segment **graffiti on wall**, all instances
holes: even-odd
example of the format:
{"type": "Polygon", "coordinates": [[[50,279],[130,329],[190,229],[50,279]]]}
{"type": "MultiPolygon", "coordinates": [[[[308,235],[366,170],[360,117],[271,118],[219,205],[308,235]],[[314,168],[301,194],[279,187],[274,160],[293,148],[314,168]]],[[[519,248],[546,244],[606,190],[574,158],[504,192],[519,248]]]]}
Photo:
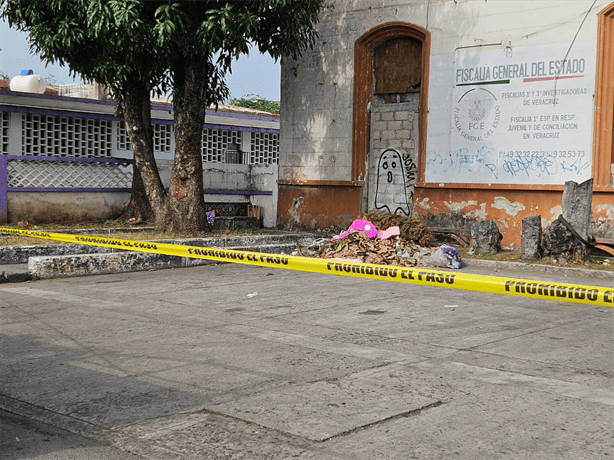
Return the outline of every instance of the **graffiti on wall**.
{"type": "Polygon", "coordinates": [[[417,169],[416,163],[411,156],[407,154],[401,155],[401,153],[393,149],[386,149],[381,154],[378,161],[376,176],[376,184],[374,205],[375,209],[389,212],[395,214],[403,214],[410,217],[413,206],[413,185],[416,179],[417,169]]]}

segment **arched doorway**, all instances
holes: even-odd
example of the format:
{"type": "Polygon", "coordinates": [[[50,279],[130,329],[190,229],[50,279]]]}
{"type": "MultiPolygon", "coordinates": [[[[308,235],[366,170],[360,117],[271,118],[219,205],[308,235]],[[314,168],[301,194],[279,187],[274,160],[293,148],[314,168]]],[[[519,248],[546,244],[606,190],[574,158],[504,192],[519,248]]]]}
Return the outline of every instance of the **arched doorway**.
{"type": "MultiPolygon", "coordinates": [[[[373,194],[376,189],[377,171],[372,170],[385,163],[368,155],[371,150],[391,156],[390,148],[397,150],[402,160],[395,162],[395,178],[402,172],[413,176],[413,184],[423,182],[426,139],[426,125],[430,47],[430,34],[425,28],[402,22],[391,22],[377,26],[366,33],[355,42],[354,63],[354,85],[352,151],[352,180],[364,181],[370,176],[367,187],[363,187],[362,211],[369,209],[370,205],[378,202],[373,194]],[[377,143],[373,143],[372,134],[378,136],[377,143]],[[408,109],[413,103],[415,114],[408,109]],[[376,122],[383,127],[375,126],[376,122]]],[[[411,211],[411,206],[394,205],[394,209],[405,214],[411,211]]],[[[390,199],[396,202],[400,194],[396,191],[389,193],[390,199]]],[[[396,184],[410,184],[403,175],[405,182],[398,180],[396,184]]]]}
{"type": "Polygon", "coordinates": [[[602,10],[599,15],[598,46],[595,103],[595,125],[593,167],[595,187],[614,186],[614,139],[613,135],[614,117],[614,3],[612,3],[602,10]]]}

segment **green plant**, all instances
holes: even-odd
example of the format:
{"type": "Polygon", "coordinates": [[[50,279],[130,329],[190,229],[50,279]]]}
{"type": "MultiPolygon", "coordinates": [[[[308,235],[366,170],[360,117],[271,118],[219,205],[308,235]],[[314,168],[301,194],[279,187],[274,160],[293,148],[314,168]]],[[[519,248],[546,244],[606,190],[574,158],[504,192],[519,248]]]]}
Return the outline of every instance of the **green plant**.
{"type": "Polygon", "coordinates": [[[251,94],[240,98],[233,98],[230,103],[230,104],[235,106],[249,108],[273,113],[278,114],[280,113],[280,102],[276,101],[268,100],[260,96],[251,94]]]}

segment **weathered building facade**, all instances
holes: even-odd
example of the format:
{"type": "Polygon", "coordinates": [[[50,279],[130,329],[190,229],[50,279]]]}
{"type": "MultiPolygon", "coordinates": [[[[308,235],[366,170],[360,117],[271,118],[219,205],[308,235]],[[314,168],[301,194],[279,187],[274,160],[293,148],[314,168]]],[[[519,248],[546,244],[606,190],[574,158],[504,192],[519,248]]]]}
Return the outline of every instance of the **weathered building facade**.
{"type": "Polygon", "coordinates": [[[614,151],[612,134],[614,98],[614,1],[563,2],[541,1],[524,2],[471,0],[330,0],[323,2],[317,45],[298,60],[283,60],[278,223],[319,227],[347,224],[361,212],[379,210],[423,217],[436,226],[465,227],[477,219],[495,219],[504,237],[503,244],[519,243],[522,218],[540,213],[544,226],[561,214],[561,198],[566,180],[580,183],[593,178],[593,224],[595,235],[614,237],[614,151]]]}

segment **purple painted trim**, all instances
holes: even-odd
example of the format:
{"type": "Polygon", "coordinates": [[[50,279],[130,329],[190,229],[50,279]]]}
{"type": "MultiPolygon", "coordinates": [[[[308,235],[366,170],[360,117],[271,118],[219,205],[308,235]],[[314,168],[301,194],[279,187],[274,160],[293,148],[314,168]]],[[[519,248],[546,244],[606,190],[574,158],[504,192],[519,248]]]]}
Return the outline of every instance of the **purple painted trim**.
{"type": "MultiPolygon", "coordinates": [[[[74,118],[95,119],[100,119],[108,121],[123,121],[123,119],[115,117],[111,115],[101,114],[97,114],[82,112],[62,111],[49,109],[45,109],[0,105],[0,111],[13,112],[27,114],[31,114],[74,118]]],[[[280,129],[272,128],[265,128],[238,126],[214,124],[203,124],[204,128],[229,130],[258,132],[278,134],[280,129]]],[[[174,120],[156,119],[152,119],[152,124],[161,125],[174,125],[174,120]]]]}
{"type": "Polygon", "coordinates": [[[39,156],[35,156],[33,155],[27,156],[0,155],[0,158],[7,158],[8,160],[25,161],[55,161],[74,162],[97,163],[115,163],[122,164],[133,163],[132,159],[103,158],[87,158],[65,157],[39,156]]]}
{"type": "MultiPolygon", "coordinates": [[[[18,92],[2,89],[0,91],[0,95],[15,96],[41,99],[45,99],[63,101],[68,101],[110,106],[116,106],[115,101],[104,101],[96,99],[75,98],[71,97],[47,94],[41,94],[18,92]]],[[[230,112],[232,111],[206,109],[206,114],[232,118],[279,122],[279,116],[262,115],[230,112]]],[[[172,105],[151,104],[151,109],[154,110],[173,112],[174,110],[172,105]]]]}
{"type": "Polygon", "coordinates": [[[6,156],[0,155],[0,224],[6,224],[8,220],[8,210],[7,206],[8,202],[7,194],[8,190],[8,176],[7,172],[8,160],[6,156]]]}
{"type": "Polygon", "coordinates": [[[25,187],[21,188],[17,187],[10,187],[6,189],[10,192],[131,192],[131,188],[47,188],[25,187]]]}
{"type": "Polygon", "coordinates": [[[11,96],[32,97],[32,98],[45,99],[59,100],[68,101],[74,101],[95,104],[112,105],[116,105],[116,102],[97,100],[99,99],[94,99],[76,98],[72,97],[55,95],[47,94],[27,93],[23,92],[16,92],[9,90],[0,90],[0,95],[3,94],[11,96]]]}
{"type": "Polygon", "coordinates": [[[231,195],[265,195],[270,196],[273,194],[272,191],[254,191],[232,190],[222,190],[206,189],[203,194],[208,194],[231,195]]]}
{"type": "Polygon", "coordinates": [[[113,116],[104,114],[96,114],[84,112],[63,111],[50,109],[44,109],[25,107],[18,106],[0,105],[0,111],[14,112],[26,114],[48,115],[74,118],[97,119],[101,119],[109,121],[115,121],[124,120],[113,116]]]}
{"type": "Polygon", "coordinates": [[[249,132],[247,131],[266,133],[279,134],[280,130],[273,128],[262,128],[252,127],[236,126],[213,124],[205,123],[202,128],[216,129],[231,130],[249,132]]]}
{"type": "Polygon", "coordinates": [[[280,122],[280,116],[261,115],[244,113],[237,113],[225,110],[213,110],[209,109],[205,111],[207,116],[216,116],[233,118],[254,120],[276,122],[280,122]]]}

